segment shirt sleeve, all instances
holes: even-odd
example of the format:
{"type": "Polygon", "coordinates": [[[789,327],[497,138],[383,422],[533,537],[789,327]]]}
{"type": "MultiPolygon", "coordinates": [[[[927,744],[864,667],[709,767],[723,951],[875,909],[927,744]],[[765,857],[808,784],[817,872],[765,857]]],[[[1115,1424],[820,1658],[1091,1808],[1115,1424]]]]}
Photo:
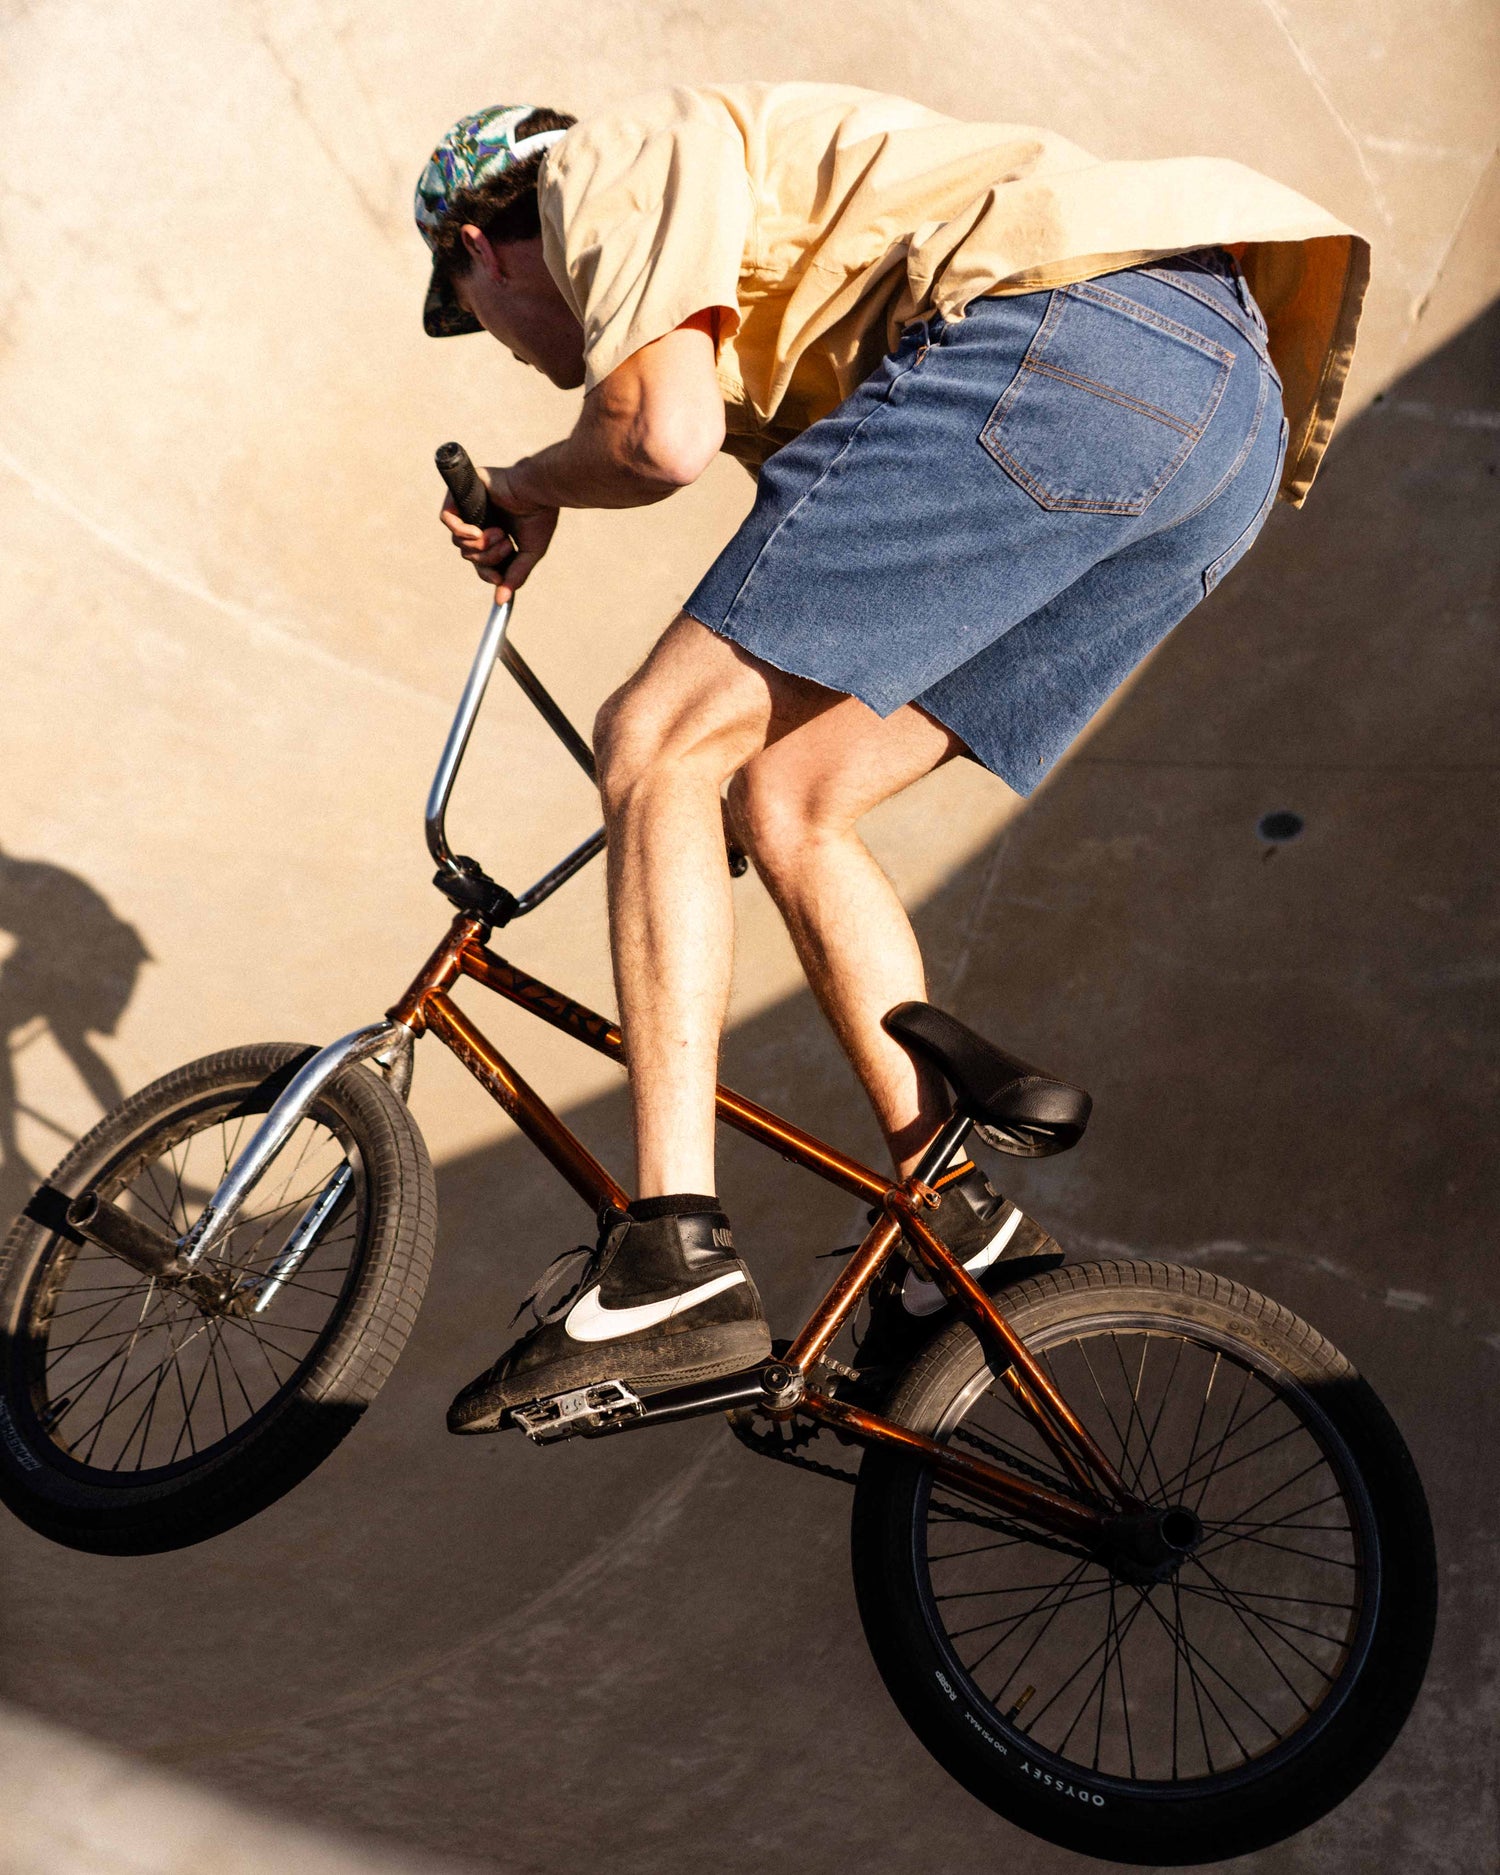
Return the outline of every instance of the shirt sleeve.
{"type": "Polygon", "coordinates": [[[584,328],[586,393],[631,355],[704,309],[720,308],[720,342],[732,336],[739,323],[738,285],[751,218],[751,191],[742,141],[728,116],[711,114],[690,93],[676,92],[641,101],[631,112],[605,114],[581,122],[550,152],[539,185],[545,263],[584,328]]]}

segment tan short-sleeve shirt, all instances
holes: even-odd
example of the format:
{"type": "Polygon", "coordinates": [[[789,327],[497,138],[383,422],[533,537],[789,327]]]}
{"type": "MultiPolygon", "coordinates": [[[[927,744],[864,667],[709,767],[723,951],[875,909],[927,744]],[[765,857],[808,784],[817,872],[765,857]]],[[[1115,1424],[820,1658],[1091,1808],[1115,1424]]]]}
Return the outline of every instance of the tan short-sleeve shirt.
{"type": "Polygon", "coordinates": [[[1233,247],[1268,323],[1271,355],[1283,380],[1289,439],[1281,496],[1300,504],[1332,432],[1369,272],[1369,244],[1306,198],[1231,160],[1210,158],[1102,162],[1057,134],[1033,127],[961,122],[902,99],[837,85],[740,85],[671,88],[614,106],[584,119],[548,152],[539,186],[545,260],[584,328],[587,389],[638,350],[706,308],[720,308],[718,370],[726,407],[727,450],[753,466],[838,405],[911,322],[934,314],[955,322],[974,297],[1045,290],[1206,245],[1233,247]]]}

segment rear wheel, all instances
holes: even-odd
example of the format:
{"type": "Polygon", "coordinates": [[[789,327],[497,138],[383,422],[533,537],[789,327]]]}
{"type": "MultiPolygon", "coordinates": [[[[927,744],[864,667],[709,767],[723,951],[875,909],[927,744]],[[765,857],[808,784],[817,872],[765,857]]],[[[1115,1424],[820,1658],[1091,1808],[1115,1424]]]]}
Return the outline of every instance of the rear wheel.
{"type": "MultiPolygon", "coordinates": [[[[1172,1555],[1080,1550],[957,1500],[922,1464],[873,1448],[862,1464],[852,1532],[855,1579],[864,1626],[881,1673],[905,1717],[939,1761],[985,1803],[1035,1834],[1087,1854],[1140,1864],[1179,1865],[1239,1855],[1290,1835],[1330,1810],[1364,1779],[1396,1736],[1421,1688],[1437,1605],[1435,1562],[1425,1496],[1399,1433],[1373,1393],[1337,1351],[1285,1308],[1215,1275],[1153,1263],[1070,1265],[1006,1291],[1005,1313],[1137,1495],[1167,1516],[1172,1555]]],[[[890,1417],[1077,1495],[966,1325],[954,1324],[919,1356],[889,1402],[890,1417]]]]}
{"type": "Polygon", "coordinates": [[[189,1545],[252,1516],[307,1476],[345,1436],[388,1376],[413,1324],[430,1269],[436,1205],[426,1146],[405,1106],[371,1069],[351,1066],[317,1097],[213,1256],[189,1283],[163,1284],[68,1231],[59,1215],[65,1198],[93,1192],[174,1237],[182,1235],[309,1049],[285,1043],[231,1050],[178,1068],[108,1114],[56,1169],[43,1193],[14,1224],[0,1258],[0,1497],[33,1528],[65,1545],[108,1553],[143,1553],[189,1545]]]}

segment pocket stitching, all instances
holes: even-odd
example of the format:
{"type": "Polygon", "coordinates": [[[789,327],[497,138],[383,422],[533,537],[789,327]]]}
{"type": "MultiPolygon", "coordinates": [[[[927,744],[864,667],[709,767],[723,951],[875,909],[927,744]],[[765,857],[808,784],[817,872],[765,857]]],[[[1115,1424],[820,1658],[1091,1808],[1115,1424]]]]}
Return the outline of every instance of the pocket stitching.
{"type": "MultiPolygon", "coordinates": [[[[1176,474],[1218,409],[1228,377],[1228,366],[1221,366],[1208,409],[1200,429],[1184,435],[1180,449],[1168,460],[1158,478],[1140,497],[1124,501],[1107,501],[1050,489],[1019,464],[1000,442],[995,432],[1007,413],[997,406],[980,435],[981,446],[1045,508],[1051,511],[1091,512],[1138,516],[1144,512],[1176,474]]],[[[1017,378],[1000,402],[1012,399],[1023,375],[1018,371],[1017,378]]]]}
{"type": "Polygon", "coordinates": [[[1087,281],[1051,292],[1047,312],[1035,332],[1013,380],[993,408],[978,438],[982,448],[1046,510],[1138,516],[1147,509],[1181,467],[1218,409],[1234,359],[1232,351],[1166,317],[1087,281]],[[1139,497],[1123,501],[1108,501],[1051,490],[1020,464],[1000,442],[998,432],[1027,381],[1027,373],[1050,376],[1147,414],[1150,420],[1162,421],[1166,415],[1061,369],[1044,358],[1069,296],[1088,299],[1187,342],[1192,349],[1218,362],[1218,373],[1208,404],[1196,430],[1186,430],[1168,418],[1166,424],[1184,436],[1181,448],[1167,462],[1156,482],[1139,497]]]}
{"type": "Polygon", "coordinates": [[[1180,434],[1195,440],[1201,435],[1208,419],[1196,426],[1189,425],[1168,412],[1106,384],[1081,374],[1068,371],[1047,361],[1030,362],[1024,359],[1021,369],[1045,375],[1086,390],[1159,422],[1180,434]]]}
{"type": "Polygon", "coordinates": [[[1280,482],[1280,457],[1267,493],[1255,514],[1233,541],[1205,570],[1203,576],[1204,596],[1209,596],[1236,561],[1234,556],[1248,536],[1252,536],[1266,518],[1273,504],[1280,482]]]}
{"type": "Polygon", "coordinates": [[[1233,363],[1233,352],[1198,332],[1141,303],[1102,287],[1095,281],[1082,281],[1061,291],[1103,305],[1141,323],[1152,325],[1225,364],[1233,363]]]}

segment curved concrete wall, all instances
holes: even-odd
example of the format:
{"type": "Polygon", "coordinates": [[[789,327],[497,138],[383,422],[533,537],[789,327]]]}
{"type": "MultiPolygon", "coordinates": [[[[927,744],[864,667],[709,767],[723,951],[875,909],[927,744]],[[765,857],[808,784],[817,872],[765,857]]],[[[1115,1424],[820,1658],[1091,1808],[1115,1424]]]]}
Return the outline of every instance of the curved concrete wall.
{"type": "MultiPolygon", "coordinates": [[[[1386,1768],[1333,1819],[1256,1867],[1475,1869],[1492,1853],[1494,1766],[1473,1718],[1493,1700],[1494,1581],[1468,1457],[1496,1436],[1494,1211],[1477,1144],[1493,1133],[1494,620],[1497,281],[1496,15],[1482,0],[1350,10],[1325,0],[948,0],[942,4],[663,6],[584,0],[561,15],[467,0],[445,7],[38,0],[0,12],[0,626],[4,663],[0,1014],[15,1072],[0,1088],[0,1210],[124,1087],[231,1041],[334,1035],[389,1003],[445,922],[420,846],[420,803],[483,610],[436,528],[432,445],[452,434],[497,460],[556,434],[570,405],[483,341],[425,341],[409,188],[437,132],[477,102],[526,97],[578,109],[670,78],[829,77],[898,90],[963,114],[1048,122],[1103,153],[1229,153],[1281,177],[1372,234],[1378,269],[1345,432],[1304,515],[1277,514],[1259,550],[1163,652],[1025,814],[1000,785],[958,764],[875,818],[875,844],[919,914],[937,1000],[1095,1087],[1099,1115],[1084,1151],[1021,1179],[1017,1194],[1083,1255],[1119,1247],[1235,1269],[1307,1313],[1371,1373],[1413,1440],[1438,1509],[1449,1601],[1429,1695],[1386,1768]],[[1277,807],[1304,815],[1305,836],[1270,856],[1255,822],[1277,807]]],[[[527,1869],[575,1867],[605,1842],[618,1869],[752,1868],[793,1833],[814,1870],[1014,1853],[1039,1871],[1073,1864],[1007,1831],[931,1770],[884,1704],[850,1611],[838,1501],[754,1470],[696,1427],[583,1454],[458,1446],[438,1430],[446,1395],[491,1355],[518,1292],[583,1218],[446,1056],[421,1053],[413,1101],[442,1173],[445,1249],[418,1335],[368,1425],[294,1498],[203,1551],[122,1564],[72,1556],[0,1525],[0,1687],[12,1699],[252,1798],[527,1869]],[[773,1747],[754,1712],[792,1682],[802,1690],[773,1747]],[[849,1772],[831,1737],[882,1770],[849,1772]]],[[[518,643],[581,721],[648,645],[749,499],[727,461],[664,509],[569,518],[518,611],[518,643]]],[[[731,1079],[864,1150],[872,1131],[804,995],[764,894],[744,881],[731,1079]]],[[[497,689],[452,815],[456,840],[517,883],[595,824],[588,789],[512,693],[497,689]]],[[[805,1304],[851,1216],[840,1200],[800,1185],[794,1218],[746,1151],[729,1151],[724,1184],[783,1316],[805,1304]]],[[[599,1006],[611,1003],[597,874],[508,935],[511,955],[599,1006]]],[[[496,1032],[617,1167],[629,1162],[614,1072],[561,1040],[496,1019],[496,1032]]]]}

